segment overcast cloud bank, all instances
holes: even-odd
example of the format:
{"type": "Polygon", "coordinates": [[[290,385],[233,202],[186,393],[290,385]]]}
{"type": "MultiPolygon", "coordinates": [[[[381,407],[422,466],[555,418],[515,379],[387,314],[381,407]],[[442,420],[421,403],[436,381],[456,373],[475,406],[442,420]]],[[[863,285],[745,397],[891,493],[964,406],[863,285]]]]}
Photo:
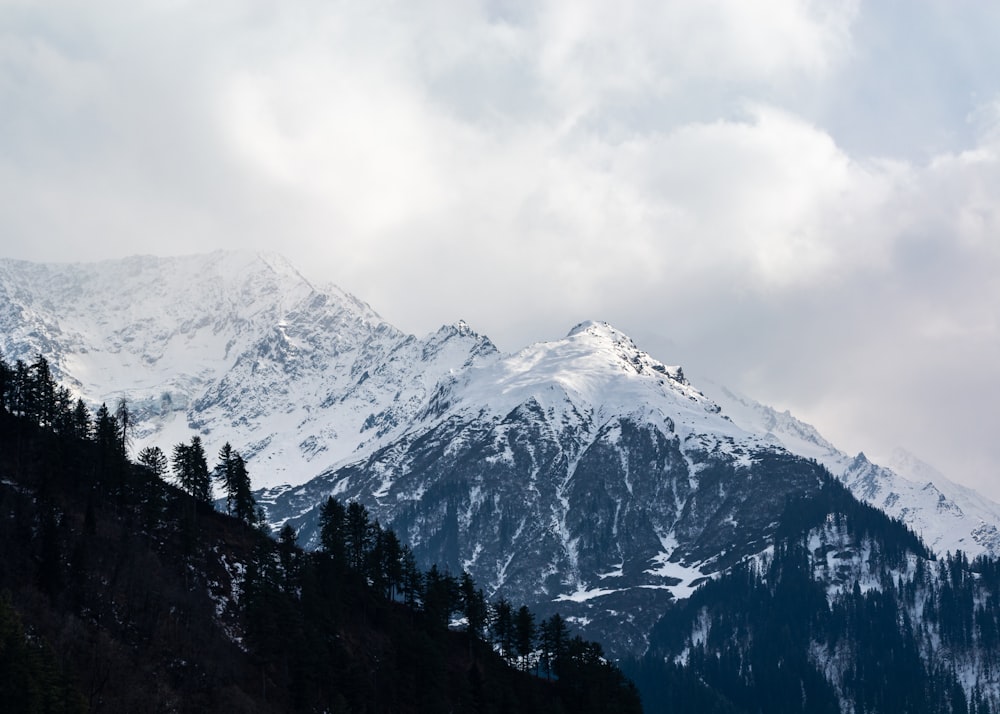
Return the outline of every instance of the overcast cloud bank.
{"type": "Polygon", "coordinates": [[[743,2],[427,2],[123,2],[6,2],[0,12],[0,254],[38,261],[93,260],[138,253],[175,254],[236,247],[281,251],[319,282],[334,282],[371,303],[390,322],[418,334],[462,317],[506,350],[560,336],[581,319],[608,319],[654,355],[798,414],[844,448],[883,457],[899,444],[997,499],[1000,275],[1000,76],[996,72],[1000,9],[972,3],[824,3],[775,0],[765,11],[743,2]]]}

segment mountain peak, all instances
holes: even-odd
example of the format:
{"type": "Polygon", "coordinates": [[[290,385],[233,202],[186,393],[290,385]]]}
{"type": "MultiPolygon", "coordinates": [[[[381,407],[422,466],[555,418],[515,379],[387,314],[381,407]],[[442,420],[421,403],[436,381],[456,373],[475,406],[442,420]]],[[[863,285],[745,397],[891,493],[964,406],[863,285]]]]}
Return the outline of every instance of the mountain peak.
{"type": "Polygon", "coordinates": [[[605,321],[586,320],[575,325],[567,334],[567,338],[571,338],[579,335],[585,334],[606,339],[610,339],[615,341],[626,340],[631,343],[633,341],[624,333],[605,321]]]}
{"type": "Polygon", "coordinates": [[[465,356],[463,363],[466,367],[471,365],[477,357],[498,354],[498,350],[489,338],[472,329],[463,319],[458,322],[444,325],[424,339],[423,358],[427,359],[432,355],[436,355],[447,349],[455,350],[465,356]]]}
{"type": "Polygon", "coordinates": [[[475,330],[464,320],[461,319],[454,323],[443,325],[438,331],[439,334],[445,334],[462,337],[473,337],[478,338],[483,336],[475,330]]]}
{"type": "Polygon", "coordinates": [[[668,366],[653,358],[647,353],[639,349],[631,337],[607,322],[588,320],[578,324],[571,329],[563,341],[569,344],[582,342],[590,348],[609,350],[621,361],[638,374],[646,374],[655,373],[659,376],[664,376],[681,385],[689,385],[680,366],[668,366]]]}

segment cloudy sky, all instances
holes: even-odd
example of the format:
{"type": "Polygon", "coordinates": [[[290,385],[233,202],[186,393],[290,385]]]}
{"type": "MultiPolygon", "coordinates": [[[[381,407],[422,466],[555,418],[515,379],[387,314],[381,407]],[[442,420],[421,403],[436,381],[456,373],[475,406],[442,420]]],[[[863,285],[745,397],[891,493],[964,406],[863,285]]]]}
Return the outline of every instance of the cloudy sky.
{"type": "Polygon", "coordinates": [[[0,256],[43,261],[107,259],[138,253],[169,255],[237,247],[282,252],[317,282],[333,282],[365,299],[392,324],[418,335],[462,318],[508,352],[537,340],[559,338],[582,319],[607,319],[657,357],[804,417],[845,450],[883,457],[901,445],[960,480],[1000,499],[1000,214],[1000,5],[969,0],[840,2],[798,0],[496,1],[176,0],[0,0],[0,256]]]}

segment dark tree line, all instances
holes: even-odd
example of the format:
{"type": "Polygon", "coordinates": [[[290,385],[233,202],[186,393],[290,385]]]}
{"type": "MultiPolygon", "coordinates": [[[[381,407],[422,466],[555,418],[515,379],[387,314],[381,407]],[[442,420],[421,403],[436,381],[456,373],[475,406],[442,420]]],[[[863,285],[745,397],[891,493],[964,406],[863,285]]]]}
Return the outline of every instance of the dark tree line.
{"type": "Polygon", "coordinates": [[[39,697],[26,699],[25,711],[78,711],[77,703],[92,710],[424,712],[457,710],[473,712],[637,712],[640,706],[634,688],[602,657],[599,646],[571,635],[559,616],[538,624],[529,609],[489,602],[467,573],[456,576],[435,567],[423,572],[394,533],[381,527],[360,504],[325,503],[321,551],[302,552],[289,525],[273,538],[253,501],[245,461],[229,444],[223,446],[212,469],[199,436],[167,453],[149,446],[130,461],[132,415],[127,401],[91,412],[56,383],[42,358],[34,365],[0,363],[0,591],[12,591],[13,620],[0,608],[0,634],[22,665],[0,658],[10,675],[0,686],[40,687],[39,697]],[[213,483],[223,490],[227,515],[212,506],[213,483]],[[15,647],[48,641],[59,646],[24,652],[15,647]],[[29,622],[23,643],[16,624],[18,613],[29,622]]]}
{"type": "Polygon", "coordinates": [[[568,624],[558,613],[540,623],[526,605],[516,607],[503,598],[491,603],[467,571],[456,576],[434,565],[421,572],[409,547],[401,543],[393,531],[381,527],[362,504],[353,501],[345,505],[331,496],[322,504],[319,522],[320,550],[305,554],[294,549],[294,531],[286,525],[278,541],[279,558],[266,557],[255,572],[261,572],[270,564],[295,563],[291,569],[279,567],[286,575],[272,575],[264,579],[267,584],[284,584],[285,594],[301,593],[304,582],[325,572],[329,578],[327,593],[336,594],[340,583],[355,581],[374,590],[383,599],[404,604],[436,634],[459,628],[469,640],[471,652],[480,644],[499,654],[510,667],[539,676],[559,687],[566,701],[572,701],[577,711],[593,711],[593,702],[586,701],[599,689],[603,694],[593,701],[617,701],[621,711],[639,711],[638,698],[630,683],[605,658],[601,646],[570,633],[568,624]],[[280,557],[283,548],[289,555],[280,557]]]}
{"type": "MultiPolygon", "coordinates": [[[[128,484],[129,473],[128,460],[135,420],[127,397],[119,398],[113,410],[103,403],[92,415],[82,399],[73,397],[69,389],[57,383],[47,360],[40,355],[30,366],[19,360],[12,367],[0,358],[0,407],[9,414],[21,418],[21,423],[48,430],[56,434],[93,443],[96,447],[97,483],[121,496],[136,484],[128,484]]],[[[195,434],[189,443],[179,443],[173,447],[170,467],[178,485],[200,503],[212,504],[214,479],[225,493],[228,513],[252,526],[260,517],[252,494],[250,477],[243,457],[228,442],[220,449],[216,466],[210,471],[201,437],[195,434]]],[[[158,446],[143,448],[136,458],[147,474],[162,480],[167,477],[168,465],[167,457],[158,446]]]]}

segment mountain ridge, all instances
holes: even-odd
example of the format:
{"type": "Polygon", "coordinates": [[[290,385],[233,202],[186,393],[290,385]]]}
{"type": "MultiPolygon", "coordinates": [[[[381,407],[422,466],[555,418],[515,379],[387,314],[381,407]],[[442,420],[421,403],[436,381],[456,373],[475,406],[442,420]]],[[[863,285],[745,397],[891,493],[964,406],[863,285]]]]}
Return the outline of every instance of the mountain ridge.
{"type": "Polygon", "coordinates": [[[839,451],[812,427],[763,405],[707,395],[689,382],[682,369],[656,360],[610,324],[586,320],[559,339],[539,342],[507,355],[461,320],[422,338],[400,332],[356,297],[316,288],[282,259],[218,253],[177,259],[141,258],[92,266],[30,269],[60,284],[55,297],[31,295],[29,281],[5,279],[18,266],[0,262],[1,289],[19,298],[7,313],[5,352],[21,338],[21,357],[48,350],[61,370],[77,370],[76,385],[98,391],[112,373],[121,381],[103,400],[127,393],[140,420],[136,445],[183,443],[194,430],[213,442],[231,441],[246,456],[272,525],[293,524],[303,543],[317,545],[318,505],[330,495],[361,502],[381,521],[401,534],[424,564],[439,563],[455,572],[468,571],[493,595],[531,603],[544,615],[560,609],[591,636],[601,637],[612,652],[639,652],[661,608],[746,558],[759,557],[772,543],[787,502],[820,492],[827,467],[859,497],[905,520],[927,536],[939,531],[960,537],[932,542],[938,548],[960,543],[973,555],[998,546],[990,504],[959,506],[942,493],[910,485],[896,473],[839,451]],[[90,282],[121,286],[114,298],[98,297],[90,282]]]}
{"type": "Polygon", "coordinates": [[[17,266],[0,260],[0,295],[11,297],[0,317],[0,349],[29,361],[47,349],[60,369],[76,369],[76,384],[94,389],[126,377],[102,399],[128,394],[145,429],[136,444],[185,442],[195,430],[209,445],[231,440],[247,457],[252,475],[317,474],[256,492],[272,525],[317,548],[322,506],[330,495],[365,506],[375,520],[399,534],[421,565],[471,575],[490,597],[526,603],[543,618],[558,613],[589,638],[601,640],[610,658],[655,656],[663,666],[691,674],[692,697],[710,680],[717,696],[745,698],[745,706],[723,711],[757,711],[750,703],[770,692],[735,666],[713,681],[712,663],[760,656],[761,672],[782,679],[782,661],[797,668],[781,692],[796,702],[799,680],[816,701],[842,710],[866,691],[852,673],[869,666],[877,682],[882,661],[864,653],[881,642],[858,629],[862,612],[891,612],[887,626],[917,672],[945,683],[955,699],[1000,701],[993,660],[1000,617],[983,607],[995,598],[994,561],[957,556],[935,560],[907,524],[937,549],[992,553],[998,513],[987,499],[957,487],[904,454],[889,468],[841,451],[804,421],[730,392],[691,382],[681,368],[661,363],[608,323],[586,321],[564,336],[502,355],[488,338],[460,321],[421,338],[396,330],[358,299],[313,286],[279,261],[215,254],[184,259],[145,259],[54,271],[58,298],[34,294],[31,278],[8,279],[17,266]],[[766,648],[783,632],[783,615],[802,604],[782,659],[766,648]],[[187,284],[183,299],[160,313],[163,302],[187,284]],[[95,295],[109,284],[123,286],[111,297],[95,295]],[[745,623],[749,612],[768,615],[759,622],[745,623]],[[189,274],[216,284],[188,284],[189,274]]]}
{"type": "Polygon", "coordinates": [[[981,554],[1000,555],[1000,505],[975,491],[952,481],[917,457],[897,448],[886,466],[871,462],[863,452],[851,457],[823,437],[816,428],[797,419],[787,411],[781,412],[711,382],[706,382],[706,388],[728,413],[748,427],[773,438],[790,451],[822,463],[860,499],[909,524],[939,554],[961,550],[971,557],[981,554]]]}
{"type": "MultiPolygon", "coordinates": [[[[653,387],[670,386],[696,425],[705,429],[706,414],[689,409],[705,399],[760,445],[770,443],[824,464],[861,498],[912,524],[939,553],[961,548],[971,555],[1000,552],[1000,506],[914,463],[883,466],[841,452],[810,425],[706,381],[700,390],[692,386],[680,367],[666,365],[639,349],[628,336],[606,323],[584,320],[559,340],[537,343],[506,355],[462,320],[421,338],[403,333],[383,320],[367,303],[333,286],[320,289],[278,253],[221,252],[167,258],[140,256],[89,263],[42,264],[0,259],[0,349],[11,359],[47,356],[55,374],[94,405],[127,396],[138,416],[137,446],[182,442],[191,430],[240,444],[264,486],[302,485],[314,475],[356,461],[462,398],[470,409],[513,410],[541,382],[547,389],[531,396],[547,408],[562,409],[568,399],[599,405],[590,422],[601,423],[601,410],[649,419],[649,401],[661,399],[653,387]],[[559,343],[564,349],[555,352],[544,346],[559,343]],[[626,374],[657,379],[625,379],[626,374]]],[[[562,417],[584,424],[571,410],[562,417]]]]}

